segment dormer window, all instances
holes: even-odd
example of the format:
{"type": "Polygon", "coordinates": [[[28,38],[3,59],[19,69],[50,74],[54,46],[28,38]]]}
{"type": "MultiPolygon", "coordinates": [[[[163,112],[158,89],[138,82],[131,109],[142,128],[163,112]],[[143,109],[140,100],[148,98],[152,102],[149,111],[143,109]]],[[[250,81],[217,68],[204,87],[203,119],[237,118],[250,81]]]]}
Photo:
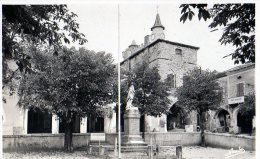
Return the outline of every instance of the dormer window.
{"type": "Polygon", "coordinates": [[[182,55],[182,50],[180,49],[175,49],[175,54],[180,55],[182,55]]]}

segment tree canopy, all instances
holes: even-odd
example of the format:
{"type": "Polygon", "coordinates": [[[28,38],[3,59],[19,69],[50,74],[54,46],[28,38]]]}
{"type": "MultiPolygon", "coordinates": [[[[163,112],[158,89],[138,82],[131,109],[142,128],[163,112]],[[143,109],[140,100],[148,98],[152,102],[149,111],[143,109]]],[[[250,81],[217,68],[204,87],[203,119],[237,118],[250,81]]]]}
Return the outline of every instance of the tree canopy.
{"type": "Polygon", "coordinates": [[[13,57],[20,53],[18,49],[20,42],[26,40],[32,43],[37,44],[47,44],[50,46],[54,46],[57,51],[64,41],[64,43],[70,43],[71,40],[74,42],[78,41],[80,44],[84,44],[86,41],[84,34],[78,32],[79,26],[75,19],[78,16],[74,13],[69,11],[66,5],[3,5],[2,7],[3,21],[2,19],[3,33],[3,51],[4,57],[13,57]]]}
{"type": "Polygon", "coordinates": [[[54,56],[47,53],[38,51],[32,54],[32,62],[33,64],[31,73],[24,74],[21,80],[18,94],[20,95],[19,106],[26,108],[34,109],[35,108],[55,114],[64,122],[69,126],[72,122],[74,116],[83,117],[91,114],[95,115],[100,112],[105,105],[112,102],[112,95],[113,93],[112,84],[114,76],[114,65],[112,64],[113,60],[111,54],[106,54],[103,52],[96,53],[82,48],[78,50],[74,49],[67,49],[65,48],[60,51],[58,56],[54,56]]]}
{"type": "Polygon", "coordinates": [[[189,72],[185,75],[183,77],[183,84],[182,86],[177,88],[176,93],[176,97],[178,98],[177,105],[184,108],[186,110],[195,111],[199,114],[200,118],[200,122],[202,141],[202,146],[206,145],[205,144],[204,135],[205,115],[206,111],[211,110],[209,109],[213,110],[219,108],[222,100],[222,89],[216,79],[216,72],[204,71],[199,70],[201,69],[196,68],[195,69],[189,72]]]}
{"type": "Polygon", "coordinates": [[[170,104],[170,99],[169,101],[168,96],[171,94],[169,93],[171,86],[166,82],[161,80],[161,78],[158,69],[155,67],[151,68],[148,63],[145,62],[138,64],[129,72],[124,72],[127,79],[122,82],[122,91],[121,95],[122,99],[122,103],[125,107],[126,103],[127,97],[127,93],[131,82],[133,83],[135,89],[135,93],[133,101],[133,105],[139,108],[139,110],[141,114],[145,114],[153,116],[159,116],[167,112],[168,109],[170,104]]]}
{"type": "Polygon", "coordinates": [[[78,50],[74,49],[67,49],[65,48],[61,51],[59,56],[46,55],[42,52],[37,52],[32,56],[33,64],[33,71],[29,74],[24,74],[20,83],[19,94],[21,98],[19,104],[24,107],[37,107],[41,109],[47,109],[52,113],[54,113],[61,117],[69,111],[75,112],[84,117],[88,113],[95,113],[96,106],[102,106],[111,101],[112,89],[112,78],[114,78],[114,65],[112,64],[113,60],[111,54],[106,54],[103,52],[96,53],[82,48],[78,50]]]}
{"type": "Polygon", "coordinates": [[[244,103],[240,104],[240,108],[239,111],[243,114],[241,115],[248,114],[249,114],[253,116],[255,115],[255,92],[252,92],[250,93],[246,95],[245,94],[245,99],[244,103]]]}
{"type": "Polygon", "coordinates": [[[215,72],[205,71],[201,71],[201,70],[197,68],[193,70],[184,75],[183,80],[183,84],[182,86],[177,88],[176,92],[176,96],[178,99],[178,105],[180,105],[188,110],[194,110],[198,112],[199,113],[204,111],[208,111],[210,109],[214,109],[218,108],[220,103],[222,100],[222,89],[219,85],[219,84],[216,80],[216,74],[215,72]]]}
{"type": "Polygon", "coordinates": [[[180,19],[183,23],[188,19],[191,21],[197,10],[198,14],[198,18],[199,20],[203,18],[205,21],[212,18],[212,21],[208,27],[214,31],[223,28],[223,33],[219,41],[222,44],[232,44],[237,48],[231,53],[227,53],[227,56],[231,56],[235,64],[242,63],[251,62],[255,63],[255,4],[234,4],[228,3],[230,4],[215,4],[210,8],[206,8],[210,5],[206,4],[183,4],[180,6],[182,15],[180,19]]]}
{"type": "Polygon", "coordinates": [[[69,11],[66,5],[2,5],[2,31],[3,41],[2,45],[3,63],[3,82],[5,83],[10,82],[13,77],[13,72],[8,69],[7,63],[7,59],[15,60],[19,68],[18,70],[22,71],[27,67],[31,67],[30,56],[28,56],[27,51],[24,47],[25,45],[27,49],[29,44],[42,49],[46,49],[53,50],[47,53],[53,54],[57,54],[58,50],[62,48],[63,44],[73,42],[77,42],[80,44],[84,44],[87,40],[85,39],[85,35],[79,32],[79,25],[76,21],[77,14],[69,11]]]}

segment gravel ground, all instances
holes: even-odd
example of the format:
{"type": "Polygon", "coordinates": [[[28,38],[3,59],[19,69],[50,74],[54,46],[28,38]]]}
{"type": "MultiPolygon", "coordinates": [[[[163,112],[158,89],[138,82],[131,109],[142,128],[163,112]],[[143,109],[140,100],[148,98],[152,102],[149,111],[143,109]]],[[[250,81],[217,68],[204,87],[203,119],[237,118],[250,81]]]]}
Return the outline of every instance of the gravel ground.
{"type": "MultiPolygon", "coordinates": [[[[194,147],[183,147],[182,153],[183,151],[183,157],[186,159],[225,159],[226,156],[227,158],[228,159],[255,159],[255,152],[253,151],[246,151],[243,153],[239,154],[235,154],[236,150],[232,151],[232,157],[230,153],[231,151],[227,149],[213,148],[209,147],[205,148],[197,146],[192,146],[194,147]]],[[[161,151],[163,151],[163,154],[176,154],[175,149],[176,148],[165,148],[161,151]]]]}
{"type": "MultiPolygon", "coordinates": [[[[3,153],[3,158],[6,159],[13,159],[17,158],[22,159],[39,159],[37,158],[51,159],[55,158],[56,159],[90,159],[99,158],[95,156],[86,155],[88,154],[84,151],[76,151],[73,153],[67,153],[59,151],[55,151],[51,152],[25,152],[27,153],[21,152],[7,152],[3,153]]],[[[208,148],[205,148],[197,146],[192,146],[194,147],[183,147],[183,157],[186,159],[225,159],[226,155],[230,154],[230,150],[224,149],[206,147],[208,148]]],[[[229,159],[255,159],[255,152],[253,151],[246,151],[242,154],[238,154],[238,155],[234,154],[234,150],[233,153],[233,157],[226,158],[229,159]]],[[[175,148],[162,148],[160,151],[160,155],[166,156],[170,156],[174,154],[175,154],[175,148]]],[[[144,159],[144,157],[141,158],[144,159]]],[[[135,154],[137,153],[132,153],[135,154]]]]}
{"type": "Polygon", "coordinates": [[[98,157],[92,156],[87,155],[87,153],[83,151],[76,151],[72,153],[67,153],[60,151],[46,152],[46,151],[44,152],[9,152],[3,153],[3,158],[6,159],[38,159],[42,158],[47,159],[94,159],[98,157]]]}

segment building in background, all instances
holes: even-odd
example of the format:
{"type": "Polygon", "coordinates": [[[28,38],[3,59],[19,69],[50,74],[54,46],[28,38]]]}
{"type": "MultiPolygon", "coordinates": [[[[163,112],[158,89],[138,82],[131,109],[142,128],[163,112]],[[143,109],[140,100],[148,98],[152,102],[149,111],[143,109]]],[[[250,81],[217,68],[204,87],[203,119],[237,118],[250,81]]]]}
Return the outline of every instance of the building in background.
{"type": "Polygon", "coordinates": [[[221,105],[221,109],[214,111],[210,111],[209,113],[207,125],[208,130],[215,132],[228,132],[238,134],[236,133],[249,134],[253,134],[255,116],[251,113],[241,113],[241,105],[245,100],[245,96],[246,96],[255,91],[255,64],[243,64],[245,65],[238,66],[223,72],[219,78],[217,79],[223,89],[223,100],[221,105]]]}

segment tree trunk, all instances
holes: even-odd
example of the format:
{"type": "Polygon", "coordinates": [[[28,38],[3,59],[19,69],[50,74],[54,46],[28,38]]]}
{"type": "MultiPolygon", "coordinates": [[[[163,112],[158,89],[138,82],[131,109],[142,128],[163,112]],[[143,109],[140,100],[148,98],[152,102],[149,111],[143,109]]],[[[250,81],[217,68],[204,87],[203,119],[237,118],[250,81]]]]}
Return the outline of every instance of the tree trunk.
{"type": "Polygon", "coordinates": [[[199,113],[200,117],[200,122],[201,136],[201,146],[204,147],[206,146],[205,141],[205,135],[204,131],[205,127],[205,111],[202,111],[199,113]]]}
{"type": "Polygon", "coordinates": [[[65,132],[64,145],[65,151],[70,152],[74,151],[73,150],[72,137],[72,121],[68,122],[65,122],[65,132]]]}

